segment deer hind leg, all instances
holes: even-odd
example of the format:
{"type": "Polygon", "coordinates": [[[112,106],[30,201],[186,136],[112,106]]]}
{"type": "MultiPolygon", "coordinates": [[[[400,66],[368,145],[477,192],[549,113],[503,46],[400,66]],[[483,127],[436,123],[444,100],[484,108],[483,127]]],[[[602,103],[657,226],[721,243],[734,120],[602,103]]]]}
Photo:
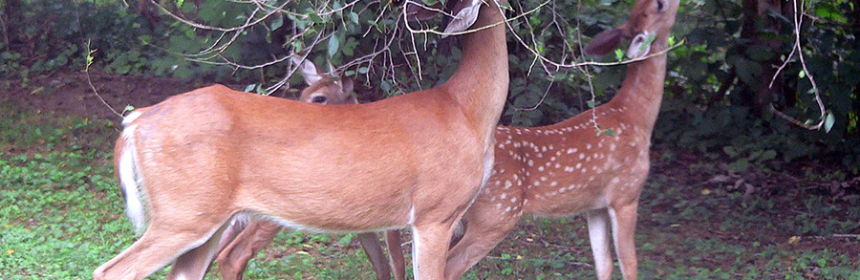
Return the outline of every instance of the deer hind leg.
{"type": "Polygon", "coordinates": [[[133,280],[142,279],[173,261],[178,256],[207,242],[220,229],[220,225],[210,227],[198,226],[188,227],[178,231],[175,226],[153,222],[149,227],[140,240],[136,241],[133,245],[94,271],[93,276],[94,280],[133,280]]]}
{"type": "Polygon", "coordinates": [[[389,230],[385,232],[385,239],[389,253],[389,263],[393,272],[395,280],[405,280],[405,262],[402,248],[401,244],[402,244],[401,238],[399,230],[389,230]]]}
{"type": "Polygon", "coordinates": [[[372,232],[368,232],[364,233],[361,233],[357,235],[361,245],[370,261],[375,272],[378,280],[390,280],[391,271],[389,266],[386,262],[382,246],[376,233],[372,232]]]}
{"type": "Polygon", "coordinates": [[[514,227],[518,219],[514,217],[504,216],[510,213],[505,213],[489,217],[469,219],[469,223],[464,235],[454,247],[449,250],[445,270],[446,279],[460,279],[463,274],[476,264],[496,246],[506,235],[509,230],[514,227]],[[502,221],[494,220],[502,217],[502,221]]]}
{"type": "Polygon", "coordinates": [[[621,271],[624,279],[628,280],[637,279],[637,262],[634,236],[637,219],[637,208],[638,204],[635,200],[633,203],[627,204],[622,206],[610,208],[608,212],[611,218],[613,230],[613,237],[617,256],[620,262],[621,271]]]}
{"type": "MultiPolygon", "coordinates": [[[[224,240],[221,242],[230,242],[218,254],[216,259],[221,273],[224,280],[236,280],[241,279],[245,268],[249,260],[254,256],[275,238],[282,228],[278,223],[254,219],[231,240],[224,240]]],[[[237,225],[233,223],[232,227],[237,225]]],[[[230,230],[236,230],[231,228],[230,230]]]]}
{"type": "Polygon", "coordinates": [[[595,268],[598,279],[603,280],[611,279],[611,275],[613,267],[612,257],[610,251],[610,244],[608,234],[609,212],[605,209],[598,209],[587,212],[587,222],[590,242],[595,264],[595,268]]]}
{"type": "Polygon", "coordinates": [[[180,280],[193,279],[203,279],[213,258],[217,251],[221,235],[227,226],[225,224],[202,245],[187,252],[178,257],[174,263],[166,279],[176,279],[180,280]]]}

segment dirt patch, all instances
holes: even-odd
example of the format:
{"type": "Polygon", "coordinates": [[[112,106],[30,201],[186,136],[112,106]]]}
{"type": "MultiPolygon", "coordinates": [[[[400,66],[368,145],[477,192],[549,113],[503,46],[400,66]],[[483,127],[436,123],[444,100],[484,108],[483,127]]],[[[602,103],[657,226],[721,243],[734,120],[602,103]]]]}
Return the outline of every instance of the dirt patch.
{"type": "Polygon", "coordinates": [[[111,109],[121,112],[128,104],[137,107],[145,107],[162,101],[168,97],[208,85],[212,83],[188,82],[177,79],[163,78],[151,78],[127,76],[116,76],[94,73],[89,73],[93,84],[104,101],[103,103],[90,86],[85,73],[59,73],[54,75],[33,77],[24,88],[21,81],[10,81],[0,89],[0,102],[16,104],[23,109],[31,109],[40,112],[55,112],[62,115],[76,115],[81,117],[105,119],[116,121],[120,119],[111,109]]]}

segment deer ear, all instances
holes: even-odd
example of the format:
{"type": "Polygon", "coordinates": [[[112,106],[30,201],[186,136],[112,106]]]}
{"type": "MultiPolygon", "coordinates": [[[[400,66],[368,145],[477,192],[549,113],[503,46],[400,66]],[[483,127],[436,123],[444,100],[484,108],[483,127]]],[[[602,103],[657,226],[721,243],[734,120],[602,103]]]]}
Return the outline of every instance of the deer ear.
{"type": "Polygon", "coordinates": [[[464,31],[473,25],[477,18],[482,4],[482,0],[464,0],[456,3],[454,7],[455,16],[449,23],[443,33],[454,33],[464,31]]]}
{"type": "Polygon", "coordinates": [[[650,53],[651,42],[653,41],[653,37],[648,32],[644,32],[636,35],[631,41],[630,45],[627,52],[627,57],[632,59],[639,58],[645,56],[650,53]]]}
{"type": "Polygon", "coordinates": [[[322,79],[321,72],[310,60],[301,61],[301,56],[294,54],[291,58],[292,62],[300,65],[300,73],[304,79],[307,85],[311,85],[317,82],[322,79]]]}
{"type": "Polygon", "coordinates": [[[614,28],[609,30],[604,31],[595,36],[585,49],[585,53],[592,56],[602,56],[607,54],[611,52],[617,48],[620,44],[623,38],[622,30],[618,28],[614,28]]]}
{"type": "Polygon", "coordinates": [[[341,81],[342,85],[342,89],[343,93],[350,94],[354,89],[354,82],[352,78],[342,78],[341,81]]]}
{"type": "Polygon", "coordinates": [[[354,80],[351,78],[344,78],[340,81],[342,81],[342,94],[346,95],[348,98],[345,99],[350,100],[352,100],[355,104],[359,103],[353,94],[354,88],[354,80]]]}

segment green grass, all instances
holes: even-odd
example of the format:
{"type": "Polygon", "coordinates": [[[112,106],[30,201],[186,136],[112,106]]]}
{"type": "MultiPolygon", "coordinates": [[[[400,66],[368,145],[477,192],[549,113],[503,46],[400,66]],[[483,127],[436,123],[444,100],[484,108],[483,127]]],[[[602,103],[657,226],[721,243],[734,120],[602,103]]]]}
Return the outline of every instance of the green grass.
{"type": "MultiPolygon", "coordinates": [[[[860,234],[860,208],[857,200],[837,200],[825,195],[810,194],[797,187],[785,187],[781,194],[748,196],[713,186],[691,186],[690,182],[702,181],[701,177],[717,173],[712,164],[696,164],[694,168],[663,166],[653,173],[643,194],[637,231],[640,279],[859,279],[860,241],[856,238],[835,238],[834,234],[860,234]]],[[[111,150],[118,131],[113,123],[25,111],[9,106],[0,106],[0,257],[0,279],[90,279],[94,269],[128,247],[136,238],[124,213],[123,199],[113,177],[111,150]]],[[[573,217],[566,219],[527,218],[486,258],[466,274],[466,279],[595,279],[584,218],[573,217]]],[[[372,269],[351,235],[325,235],[284,232],[247,267],[246,279],[373,279],[372,269]]],[[[166,274],[163,270],[151,278],[160,279],[166,274]]],[[[616,265],[614,279],[621,279],[616,265]]],[[[215,272],[206,279],[219,279],[215,272]]]]}

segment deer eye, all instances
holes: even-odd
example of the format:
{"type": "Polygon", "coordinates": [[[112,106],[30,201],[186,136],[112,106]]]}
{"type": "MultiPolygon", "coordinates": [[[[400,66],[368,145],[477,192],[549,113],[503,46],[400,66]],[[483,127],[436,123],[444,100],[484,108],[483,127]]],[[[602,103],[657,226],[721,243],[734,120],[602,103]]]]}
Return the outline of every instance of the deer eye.
{"type": "Polygon", "coordinates": [[[657,0],[656,2],[657,6],[657,10],[659,11],[663,11],[664,10],[664,6],[665,6],[664,0],[657,0]]]}
{"type": "Polygon", "coordinates": [[[316,96],[312,98],[311,102],[313,103],[324,104],[327,102],[327,98],[324,96],[316,96]]]}

